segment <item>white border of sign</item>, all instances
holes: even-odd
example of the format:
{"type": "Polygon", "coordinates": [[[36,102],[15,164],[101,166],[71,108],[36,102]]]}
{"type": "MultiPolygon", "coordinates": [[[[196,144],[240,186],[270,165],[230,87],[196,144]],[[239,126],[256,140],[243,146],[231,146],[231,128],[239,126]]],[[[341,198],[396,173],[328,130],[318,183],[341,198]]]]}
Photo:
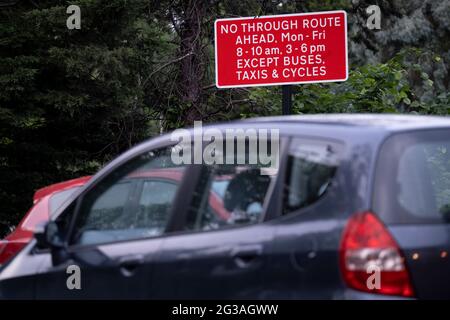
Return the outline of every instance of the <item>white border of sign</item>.
{"type": "Polygon", "coordinates": [[[216,19],[214,25],[214,35],[215,75],[215,84],[217,88],[230,88],[249,87],[272,86],[278,85],[301,84],[314,83],[337,82],[342,82],[348,80],[348,71],[349,67],[348,62],[348,49],[347,26],[347,12],[344,10],[335,10],[333,11],[312,12],[304,13],[299,13],[278,15],[274,15],[258,16],[250,17],[228,18],[216,19]],[[329,14],[332,13],[343,13],[345,22],[345,52],[346,74],[345,78],[341,79],[320,80],[316,81],[308,81],[286,82],[279,82],[259,84],[237,85],[232,85],[220,86],[218,83],[218,72],[217,49],[217,22],[222,21],[226,21],[267,18],[282,17],[299,16],[312,15],[329,14]]]}

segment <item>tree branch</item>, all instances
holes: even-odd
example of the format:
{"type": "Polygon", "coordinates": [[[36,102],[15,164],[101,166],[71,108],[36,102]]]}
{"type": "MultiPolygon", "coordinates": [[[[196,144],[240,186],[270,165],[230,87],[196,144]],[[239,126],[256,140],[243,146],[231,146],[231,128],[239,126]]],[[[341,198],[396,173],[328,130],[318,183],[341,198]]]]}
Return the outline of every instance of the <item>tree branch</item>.
{"type": "Polygon", "coordinates": [[[170,65],[178,62],[184,59],[193,54],[193,52],[189,52],[189,53],[170,61],[164,64],[149,74],[143,83],[143,87],[144,87],[148,84],[147,83],[153,75],[159,72],[170,65]]]}

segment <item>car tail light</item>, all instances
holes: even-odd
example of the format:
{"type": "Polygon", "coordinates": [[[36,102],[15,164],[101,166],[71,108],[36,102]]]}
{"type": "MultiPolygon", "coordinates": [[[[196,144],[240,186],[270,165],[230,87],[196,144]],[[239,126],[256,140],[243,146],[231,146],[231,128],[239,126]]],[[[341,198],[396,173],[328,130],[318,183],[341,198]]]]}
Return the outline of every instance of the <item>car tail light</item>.
{"type": "Polygon", "coordinates": [[[383,223],[371,212],[357,213],[351,217],[344,231],[341,243],[340,252],[340,262],[342,274],[347,285],[351,288],[367,292],[373,293],[411,297],[414,293],[408,271],[406,267],[404,258],[397,244],[383,223]],[[368,281],[369,277],[375,274],[375,272],[379,272],[379,285],[374,287],[373,277],[368,281]],[[368,282],[373,284],[369,286],[368,282]]]}

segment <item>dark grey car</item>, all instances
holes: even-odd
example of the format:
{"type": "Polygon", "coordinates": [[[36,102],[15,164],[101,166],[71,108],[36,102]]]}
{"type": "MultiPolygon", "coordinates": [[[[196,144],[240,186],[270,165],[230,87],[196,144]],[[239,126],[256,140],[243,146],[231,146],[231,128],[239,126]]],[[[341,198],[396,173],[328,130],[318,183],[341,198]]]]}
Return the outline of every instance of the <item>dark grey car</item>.
{"type": "Polygon", "coordinates": [[[32,242],[0,271],[0,297],[5,298],[171,298],[210,299],[214,298],[303,299],[450,298],[450,118],[389,115],[315,115],[253,119],[213,126],[222,132],[228,129],[278,129],[280,135],[278,168],[269,172],[263,165],[231,164],[174,164],[170,157],[174,143],[167,134],[139,145],[114,160],[98,173],[61,208],[55,219],[32,242]],[[69,289],[70,264],[80,267],[81,289],[69,289]]]}

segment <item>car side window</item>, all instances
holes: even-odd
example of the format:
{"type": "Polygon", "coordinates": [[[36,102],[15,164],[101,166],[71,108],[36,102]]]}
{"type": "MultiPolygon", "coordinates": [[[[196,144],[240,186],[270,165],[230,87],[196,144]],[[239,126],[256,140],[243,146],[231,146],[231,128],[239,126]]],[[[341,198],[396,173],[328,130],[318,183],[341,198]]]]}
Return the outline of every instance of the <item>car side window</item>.
{"type": "Polygon", "coordinates": [[[175,197],[178,186],[175,182],[169,182],[170,180],[162,181],[164,180],[145,180],[143,183],[139,199],[139,204],[138,213],[136,216],[136,225],[153,230],[157,234],[164,232],[164,228],[167,224],[169,215],[173,200],[175,197]]]}
{"type": "Polygon", "coordinates": [[[125,228],[127,222],[123,219],[127,205],[131,204],[132,196],[132,192],[131,194],[133,184],[132,181],[120,181],[106,190],[94,201],[87,219],[86,223],[92,227],[98,228],[99,227],[108,227],[112,229],[116,229],[125,228]]]}
{"type": "Polygon", "coordinates": [[[184,174],[185,167],[173,164],[170,155],[172,147],[168,147],[147,152],[129,161],[112,172],[85,194],[81,201],[72,239],[72,244],[95,244],[150,237],[161,235],[165,230],[169,219],[170,209],[175,198],[176,192],[184,174]]]}
{"type": "Polygon", "coordinates": [[[187,214],[187,218],[184,229],[191,231],[202,231],[218,229],[231,226],[256,223],[262,220],[263,206],[271,183],[275,178],[277,170],[264,168],[257,165],[235,165],[217,164],[205,166],[195,190],[193,199],[187,214]]]}
{"type": "Polygon", "coordinates": [[[298,210],[316,202],[325,194],[331,184],[339,164],[339,158],[341,153],[342,145],[335,143],[330,143],[323,141],[306,140],[297,138],[293,138],[290,146],[287,163],[283,212],[285,214],[298,210]]]}

